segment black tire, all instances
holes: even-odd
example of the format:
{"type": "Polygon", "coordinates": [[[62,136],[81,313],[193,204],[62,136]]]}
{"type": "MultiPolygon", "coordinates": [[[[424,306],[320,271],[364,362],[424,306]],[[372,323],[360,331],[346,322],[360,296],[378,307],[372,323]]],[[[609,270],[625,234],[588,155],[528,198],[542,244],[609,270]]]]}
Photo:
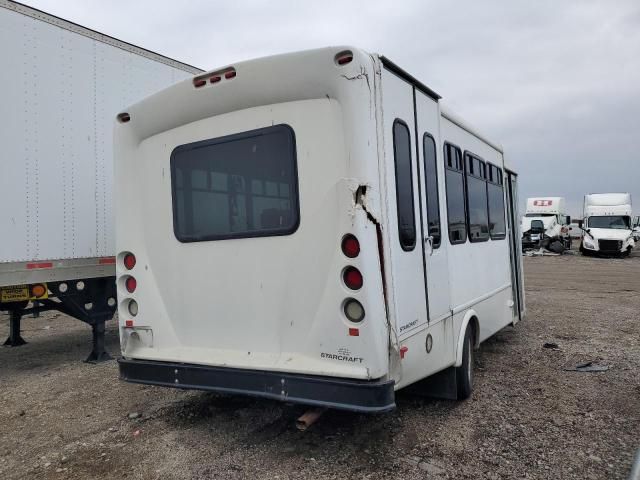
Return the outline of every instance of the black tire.
{"type": "Polygon", "coordinates": [[[456,369],[457,396],[458,400],[463,400],[469,398],[472,392],[473,388],[474,374],[473,376],[474,358],[474,337],[472,325],[468,325],[465,334],[463,346],[462,365],[456,369]]]}
{"type": "Polygon", "coordinates": [[[565,248],[564,244],[561,241],[557,240],[551,243],[548,248],[550,251],[558,254],[562,254],[564,252],[565,248]]]}

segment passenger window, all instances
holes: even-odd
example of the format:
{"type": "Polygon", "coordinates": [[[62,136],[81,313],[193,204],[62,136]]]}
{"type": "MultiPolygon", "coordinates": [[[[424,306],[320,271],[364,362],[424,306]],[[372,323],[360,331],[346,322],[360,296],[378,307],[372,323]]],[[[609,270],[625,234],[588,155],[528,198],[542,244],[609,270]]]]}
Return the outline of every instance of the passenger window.
{"type": "Polygon", "coordinates": [[[455,244],[465,243],[467,234],[466,228],[465,209],[465,200],[464,181],[462,165],[462,156],[460,148],[445,142],[444,151],[446,196],[447,200],[448,228],[450,243],[455,244]]]}
{"type": "Polygon", "coordinates": [[[414,249],[416,242],[416,232],[411,157],[411,140],[409,130],[406,124],[400,120],[396,119],[393,125],[393,144],[395,168],[396,190],[399,241],[403,250],[410,251],[414,249]]]}
{"type": "Polygon", "coordinates": [[[473,154],[465,153],[467,202],[466,206],[468,231],[470,242],[476,242],[489,240],[488,211],[485,163],[473,154]]]}
{"type": "Polygon", "coordinates": [[[441,243],[440,218],[440,213],[438,189],[438,175],[437,170],[436,147],[434,139],[430,134],[425,133],[423,139],[424,170],[425,174],[426,197],[428,224],[428,235],[433,237],[433,248],[438,248],[441,243]]]}
{"type": "Polygon", "coordinates": [[[174,232],[180,242],[188,242],[292,234],[299,224],[298,189],[294,133],[292,129],[284,124],[233,135],[179,146],[172,151],[171,162],[174,232]]]}
{"type": "Polygon", "coordinates": [[[490,178],[487,184],[488,210],[489,216],[489,226],[490,236],[492,240],[504,239],[506,235],[505,209],[503,187],[502,169],[489,164],[487,165],[491,170],[490,178]]]}

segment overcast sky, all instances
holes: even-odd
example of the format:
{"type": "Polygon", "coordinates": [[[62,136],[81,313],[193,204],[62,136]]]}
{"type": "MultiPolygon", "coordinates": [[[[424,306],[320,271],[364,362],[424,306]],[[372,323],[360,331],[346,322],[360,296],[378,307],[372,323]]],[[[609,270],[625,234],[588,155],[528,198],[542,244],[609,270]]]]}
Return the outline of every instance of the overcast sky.
{"type": "Polygon", "coordinates": [[[205,69],[265,55],[331,45],[349,44],[386,55],[443,96],[443,101],[459,115],[504,146],[509,163],[519,172],[521,201],[528,196],[565,196],[572,216],[580,215],[583,194],[591,192],[631,192],[640,212],[640,0],[582,0],[390,1],[323,1],[265,0],[245,1],[83,0],[22,0],[26,4],[118,38],[205,69]]]}

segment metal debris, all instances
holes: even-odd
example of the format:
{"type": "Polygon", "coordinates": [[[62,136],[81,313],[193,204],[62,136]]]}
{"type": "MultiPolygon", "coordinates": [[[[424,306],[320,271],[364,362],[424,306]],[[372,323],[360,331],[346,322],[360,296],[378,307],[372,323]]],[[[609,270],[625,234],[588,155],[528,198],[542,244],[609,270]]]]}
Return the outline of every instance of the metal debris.
{"type": "Polygon", "coordinates": [[[569,367],[565,368],[565,371],[592,372],[600,372],[607,371],[610,367],[607,365],[601,365],[595,364],[590,361],[588,362],[581,363],[573,367],[569,367]]]}

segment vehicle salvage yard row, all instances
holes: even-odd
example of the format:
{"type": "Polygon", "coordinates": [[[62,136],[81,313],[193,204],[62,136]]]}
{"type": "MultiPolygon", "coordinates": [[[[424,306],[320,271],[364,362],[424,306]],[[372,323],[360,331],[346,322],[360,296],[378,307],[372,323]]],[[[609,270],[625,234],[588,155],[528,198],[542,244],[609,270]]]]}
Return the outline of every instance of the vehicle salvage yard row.
{"type": "MultiPolygon", "coordinates": [[[[636,252],[628,259],[605,259],[570,256],[524,258],[528,315],[515,329],[508,328],[481,345],[476,361],[477,383],[471,399],[464,402],[425,400],[405,392],[397,395],[398,408],[391,413],[371,416],[330,410],[304,434],[295,430],[294,419],[305,409],[276,402],[135,385],[118,381],[115,361],[93,366],[80,362],[87,348],[88,327],[55,312],[24,320],[23,336],[30,343],[20,348],[0,348],[0,475],[4,478],[292,478],[445,478],[494,479],[505,478],[626,479],[635,450],[640,446],[640,255],[636,252]],[[610,368],[605,372],[591,373],[564,370],[589,361],[610,368]]],[[[107,330],[107,348],[113,355],[118,353],[117,331],[112,321],[107,330]]],[[[8,336],[8,316],[0,316],[0,336],[8,336]]]]}

